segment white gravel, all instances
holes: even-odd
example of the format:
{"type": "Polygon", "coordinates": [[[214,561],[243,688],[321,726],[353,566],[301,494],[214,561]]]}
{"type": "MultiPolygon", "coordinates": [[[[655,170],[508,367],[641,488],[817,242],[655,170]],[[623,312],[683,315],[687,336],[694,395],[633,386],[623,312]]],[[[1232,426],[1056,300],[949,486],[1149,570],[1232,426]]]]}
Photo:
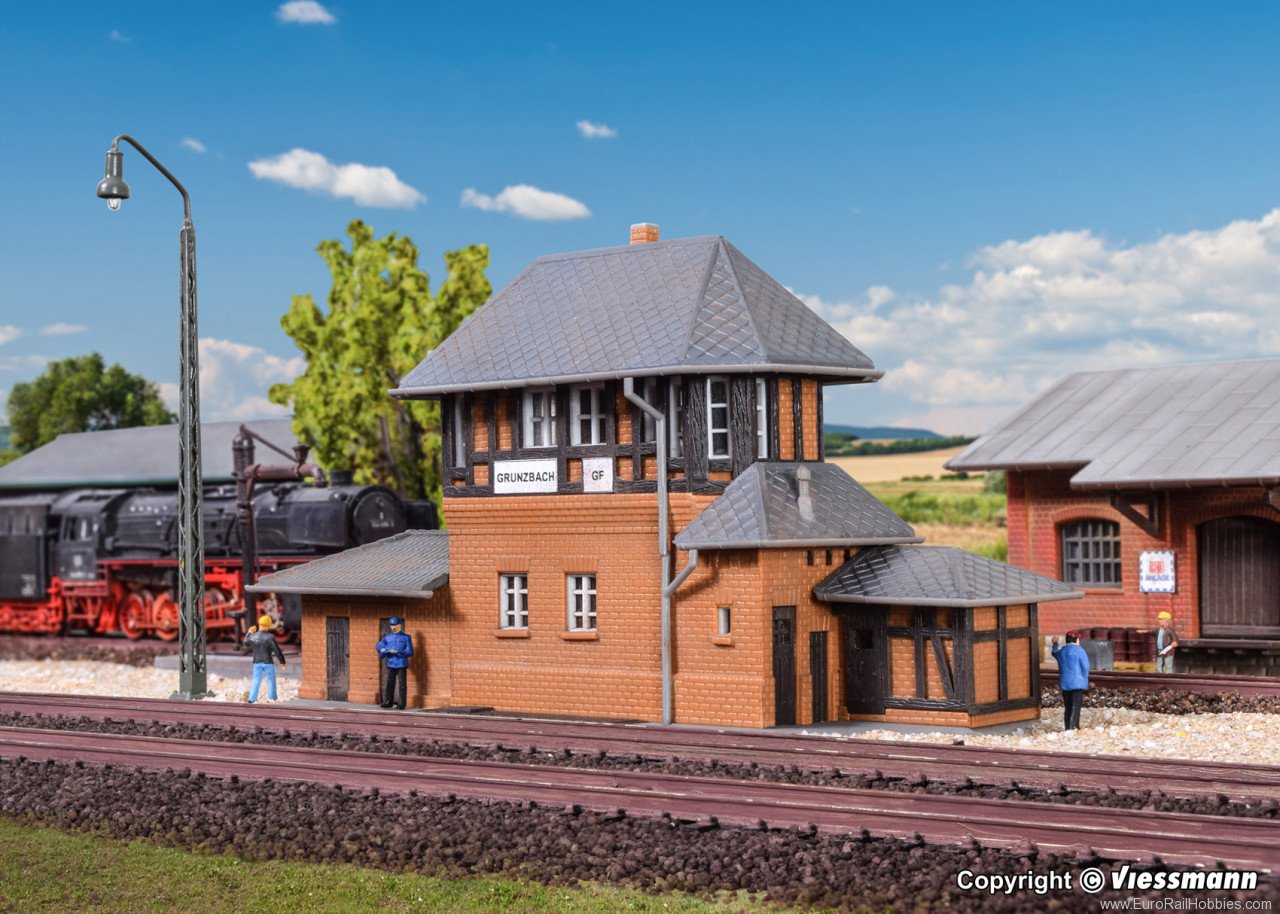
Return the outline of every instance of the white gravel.
{"type": "MultiPolygon", "coordinates": [[[[859,731],[853,737],[902,742],[949,743],[962,738],[966,745],[1113,755],[1229,762],[1243,764],[1280,765],[1280,715],[1236,712],[1223,714],[1171,715],[1124,709],[1082,708],[1080,730],[1063,731],[1061,707],[1044,709],[1039,721],[1030,721],[1010,734],[950,733],[936,732],[902,733],[886,730],[859,731]]],[[[849,733],[830,733],[843,738],[851,738],[849,733]]],[[[805,732],[824,733],[820,728],[805,732]]]]}
{"type": "MultiPolygon", "coordinates": [[[[22,661],[0,660],[0,690],[150,698],[169,698],[179,688],[177,671],[147,668],[97,661],[22,661]]],[[[207,677],[212,700],[238,702],[246,700],[251,681],[247,678],[231,678],[211,673],[207,677]]],[[[278,697],[280,701],[297,699],[298,680],[282,678],[277,675],[278,697]]],[[[265,682],[260,689],[258,703],[269,703],[265,682]]]]}

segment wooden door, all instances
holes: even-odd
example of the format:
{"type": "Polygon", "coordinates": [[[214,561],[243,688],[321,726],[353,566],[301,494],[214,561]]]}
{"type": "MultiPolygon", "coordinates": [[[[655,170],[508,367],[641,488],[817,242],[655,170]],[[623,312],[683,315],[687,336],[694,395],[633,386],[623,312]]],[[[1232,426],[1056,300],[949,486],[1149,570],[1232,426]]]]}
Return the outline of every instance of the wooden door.
{"type": "Polygon", "coordinates": [[[796,716],[795,661],[795,606],[773,608],[773,673],[775,685],[775,726],[794,725],[796,716]]]}
{"type": "Polygon", "coordinates": [[[827,632],[823,631],[810,632],[809,647],[809,659],[812,684],[812,722],[819,723],[829,719],[828,703],[827,632]]]}
{"type": "Polygon", "coordinates": [[[1242,636],[1271,637],[1280,636],[1280,524],[1263,518],[1247,516],[1231,516],[1204,523],[1197,530],[1198,545],[1201,634],[1205,636],[1242,636]]]}
{"type": "Polygon", "coordinates": [[[327,699],[333,701],[348,701],[349,683],[349,620],[344,617],[326,617],[326,671],[327,699]]]}
{"type": "Polygon", "coordinates": [[[852,714],[883,714],[885,710],[885,698],[888,692],[887,611],[882,607],[858,607],[843,614],[841,628],[846,708],[852,714]]]}

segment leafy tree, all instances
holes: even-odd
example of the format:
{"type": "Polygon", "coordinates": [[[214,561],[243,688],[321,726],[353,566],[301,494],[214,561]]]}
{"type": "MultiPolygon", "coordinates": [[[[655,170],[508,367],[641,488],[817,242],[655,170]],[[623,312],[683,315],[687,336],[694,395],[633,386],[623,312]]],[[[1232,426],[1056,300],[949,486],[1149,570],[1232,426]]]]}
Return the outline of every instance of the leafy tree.
{"type": "Polygon", "coordinates": [[[444,254],[448,275],[433,297],[427,274],[417,266],[419,250],[408,237],[391,234],[377,240],[367,224],[353,219],[346,231],[352,242],[349,252],[339,240],[325,240],[317,248],[334,277],[325,314],[308,294],[296,296],[280,324],[306,357],[307,370],[291,383],[272,386],[269,395],[273,402],[293,407],[295,435],[313,445],[315,460],[326,467],[354,469],[356,481],[382,483],[410,498],[439,497],[441,487],[439,406],[434,402],[394,400],[386,392],[490,296],[492,288],[484,274],[490,256],[487,245],[474,245],[444,254]]]}
{"type": "Polygon", "coordinates": [[[164,407],[157,384],[127,371],[119,363],[106,367],[101,354],[95,353],[53,362],[34,381],[14,384],[7,403],[12,447],[23,454],[65,433],[166,424],[176,422],[176,416],[164,407]]]}

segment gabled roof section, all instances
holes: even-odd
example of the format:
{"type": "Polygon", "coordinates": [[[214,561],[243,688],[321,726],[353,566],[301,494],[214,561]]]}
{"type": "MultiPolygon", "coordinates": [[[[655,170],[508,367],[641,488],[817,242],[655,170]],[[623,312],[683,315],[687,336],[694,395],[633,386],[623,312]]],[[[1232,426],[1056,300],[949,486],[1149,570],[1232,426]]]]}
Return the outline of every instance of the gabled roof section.
{"type": "Polygon", "coordinates": [[[837,466],[824,463],[756,463],[743,472],[674,539],[679,549],[714,549],[840,546],[922,542],[911,527],[837,466]],[[795,473],[800,466],[808,469],[811,475],[809,485],[813,508],[811,519],[802,517],[798,503],[799,483],[795,473]]]}
{"type": "MultiPolygon", "coordinates": [[[[178,486],[178,425],[163,425],[66,434],[0,468],[0,489],[51,489],[90,486],[178,486]]],[[[204,481],[208,483],[228,483],[233,481],[233,459],[231,446],[242,424],[282,447],[289,447],[296,441],[289,418],[264,420],[201,423],[201,459],[204,481]]]]}
{"type": "Polygon", "coordinates": [[[415,599],[426,599],[448,582],[449,562],[449,534],[444,531],[409,530],[393,536],[295,566],[264,576],[246,590],[253,592],[345,596],[374,596],[415,599]]]}
{"type": "Polygon", "coordinates": [[[1073,487],[1110,489],[1214,485],[1272,485],[1280,483],[1280,358],[1077,373],[1069,375],[991,430],[946,464],[953,470],[1079,468],[1072,480],[1073,487]]]}
{"type": "Polygon", "coordinates": [[[869,604],[956,607],[974,607],[1025,604],[1084,597],[1062,582],[952,547],[906,546],[884,546],[865,548],[814,588],[815,597],[826,602],[869,604]]]}
{"type": "Polygon", "coordinates": [[[881,375],[869,358],[721,236],[706,236],[547,256],[537,259],[407,374],[391,394],[401,397],[430,397],[452,392],[654,375],[745,371],[810,373],[834,382],[875,381],[881,375]]]}

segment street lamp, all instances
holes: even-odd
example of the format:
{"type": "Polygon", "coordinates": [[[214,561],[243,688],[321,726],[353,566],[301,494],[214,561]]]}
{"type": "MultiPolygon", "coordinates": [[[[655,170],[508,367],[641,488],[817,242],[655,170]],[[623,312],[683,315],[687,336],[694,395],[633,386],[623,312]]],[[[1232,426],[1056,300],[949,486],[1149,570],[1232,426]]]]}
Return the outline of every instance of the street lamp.
{"type": "Polygon", "coordinates": [[[179,606],[179,689],[172,697],[182,699],[199,699],[207,696],[206,634],[204,599],[204,561],[202,507],[202,469],[200,451],[199,386],[195,234],[191,218],[189,197],[183,185],[149,152],[132,137],[121,134],[114,139],[107,153],[103,179],[97,187],[97,196],[106,199],[109,210],[118,211],[122,201],[131,195],[123,176],[123,156],[118,147],[122,140],[130,144],[163,174],[183,196],[184,221],[180,234],[180,352],[178,584],[179,606]]]}

